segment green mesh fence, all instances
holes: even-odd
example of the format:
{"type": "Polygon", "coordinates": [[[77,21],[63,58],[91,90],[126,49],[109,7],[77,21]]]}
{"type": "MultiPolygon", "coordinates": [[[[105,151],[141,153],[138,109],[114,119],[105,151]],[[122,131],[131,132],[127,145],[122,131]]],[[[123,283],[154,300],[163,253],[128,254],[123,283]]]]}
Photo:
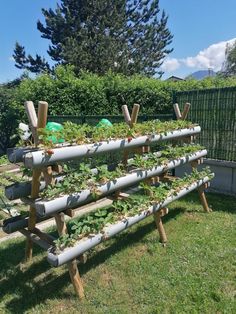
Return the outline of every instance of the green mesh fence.
{"type": "Polygon", "coordinates": [[[198,137],[199,142],[208,148],[208,157],[210,158],[231,161],[236,161],[236,87],[228,87],[230,88],[212,89],[178,92],[174,96],[174,102],[178,103],[181,110],[183,109],[185,103],[187,102],[191,103],[191,107],[188,118],[192,121],[197,123],[201,126],[202,130],[201,134],[198,137]]]}

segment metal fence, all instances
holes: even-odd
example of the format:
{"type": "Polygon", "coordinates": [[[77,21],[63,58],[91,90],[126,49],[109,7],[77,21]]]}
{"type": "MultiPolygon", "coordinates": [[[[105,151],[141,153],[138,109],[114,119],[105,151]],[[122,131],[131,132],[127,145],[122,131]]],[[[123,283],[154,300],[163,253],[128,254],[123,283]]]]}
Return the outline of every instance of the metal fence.
{"type": "Polygon", "coordinates": [[[189,119],[194,122],[199,123],[202,129],[202,131],[198,138],[201,144],[207,147],[208,151],[208,158],[232,161],[236,161],[236,87],[230,87],[228,88],[210,89],[179,92],[175,93],[173,101],[178,103],[182,110],[184,105],[187,102],[191,103],[191,108],[189,114],[189,119]]]}
{"type": "MultiPolygon", "coordinates": [[[[66,121],[70,121],[74,123],[81,124],[85,123],[91,125],[95,125],[103,118],[105,118],[114,123],[124,122],[124,116],[122,115],[115,115],[117,116],[111,115],[97,115],[95,116],[91,115],[75,116],[65,115],[63,116],[49,116],[48,119],[50,121],[59,122],[57,123],[62,123],[66,121]]],[[[138,122],[141,122],[151,120],[158,119],[162,121],[169,120],[173,119],[173,114],[158,114],[156,115],[139,115],[138,118],[138,122]]]]}

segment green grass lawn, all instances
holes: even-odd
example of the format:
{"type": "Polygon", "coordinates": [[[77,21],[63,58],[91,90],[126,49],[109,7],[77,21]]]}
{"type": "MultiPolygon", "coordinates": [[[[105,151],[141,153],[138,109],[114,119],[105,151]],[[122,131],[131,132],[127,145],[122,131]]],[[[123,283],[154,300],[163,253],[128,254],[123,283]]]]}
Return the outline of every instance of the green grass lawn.
{"type": "Polygon", "coordinates": [[[151,216],[147,219],[111,240],[99,246],[91,252],[87,264],[79,266],[85,289],[86,299],[80,302],[75,295],[66,266],[56,269],[51,268],[45,258],[45,253],[35,247],[35,255],[32,264],[22,267],[21,262],[24,256],[24,249],[25,243],[22,239],[12,240],[0,245],[0,313],[120,313],[236,313],[236,286],[235,282],[236,266],[235,252],[236,242],[236,199],[232,197],[208,194],[209,203],[215,212],[208,214],[203,212],[196,193],[192,193],[181,200],[174,203],[170,206],[170,213],[163,219],[169,242],[165,249],[160,245],[158,234],[151,216]]]}

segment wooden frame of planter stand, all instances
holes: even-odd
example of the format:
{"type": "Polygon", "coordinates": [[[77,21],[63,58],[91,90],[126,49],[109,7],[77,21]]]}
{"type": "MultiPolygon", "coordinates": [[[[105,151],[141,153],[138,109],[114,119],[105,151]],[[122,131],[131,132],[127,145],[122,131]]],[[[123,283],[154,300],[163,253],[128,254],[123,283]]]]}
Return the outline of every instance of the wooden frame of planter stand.
{"type": "MultiPolygon", "coordinates": [[[[179,106],[176,102],[173,106],[177,120],[186,120],[187,117],[190,109],[191,105],[190,103],[185,103],[182,113],[180,111],[179,106]]],[[[209,213],[210,212],[213,210],[208,206],[208,202],[207,202],[204,190],[209,186],[207,185],[204,186],[199,188],[198,187],[198,192],[201,203],[205,211],[209,213]]],[[[203,158],[200,158],[200,159],[190,163],[193,170],[195,168],[199,165],[203,163],[203,158]]],[[[190,136],[189,140],[186,141],[192,142],[194,137],[195,136],[190,136]]]]}
{"type": "MultiPolygon", "coordinates": [[[[42,175],[46,186],[55,184],[54,179],[53,172],[59,173],[63,171],[60,165],[54,163],[53,165],[47,163],[34,168],[32,164],[33,171],[31,187],[31,199],[25,198],[24,199],[29,205],[28,229],[23,229],[25,225],[17,229],[24,235],[27,237],[26,248],[26,261],[29,262],[32,258],[32,251],[34,242],[38,244],[45,249],[51,248],[54,238],[47,234],[42,232],[36,227],[37,219],[35,206],[36,202],[34,200],[38,198],[40,186],[40,179],[42,175]]],[[[46,126],[47,119],[48,103],[40,101],[38,104],[38,116],[36,113],[33,102],[26,102],[25,106],[36,149],[40,141],[38,134],[38,129],[46,126]]],[[[81,251],[80,255],[75,255],[70,259],[66,260],[71,280],[76,293],[80,298],[84,298],[84,293],[83,286],[78,269],[76,259],[78,258],[81,262],[85,262],[85,254],[81,251]]],[[[59,236],[67,234],[67,228],[65,220],[65,215],[73,218],[75,211],[74,209],[65,209],[62,211],[55,212],[50,216],[54,216],[59,236]]],[[[157,211],[152,210],[154,218],[160,238],[160,240],[164,245],[167,241],[167,237],[162,222],[162,217],[168,213],[168,208],[164,206],[157,211]]],[[[122,109],[126,123],[131,127],[133,127],[137,121],[138,114],[140,106],[135,104],[130,115],[127,106],[123,106],[122,109]]],[[[142,141],[142,144],[133,148],[129,148],[124,151],[124,164],[127,164],[128,155],[130,150],[141,153],[148,152],[149,150],[149,146],[140,147],[146,143],[142,141]]],[[[210,211],[205,197],[204,190],[209,185],[200,183],[198,191],[204,210],[208,212],[210,211]]],[[[170,180],[171,179],[166,172],[162,172],[160,175],[146,179],[145,179],[147,183],[170,180]]],[[[191,104],[187,104],[182,114],[181,114],[177,104],[175,104],[174,107],[177,113],[177,118],[182,119],[186,119],[191,104]]],[[[189,160],[195,160],[191,164],[193,168],[202,162],[202,158],[198,158],[205,155],[206,151],[189,160]]],[[[128,196],[117,189],[114,194],[116,198],[123,198],[128,196]]],[[[195,134],[200,131],[190,133],[191,134],[195,134]]]]}
{"type": "MultiPolygon", "coordinates": [[[[164,208],[159,211],[153,214],[157,229],[159,234],[161,244],[162,242],[163,246],[165,246],[167,242],[167,238],[165,230],[162,221],[161,217],[162,217],[168,213],[168,208],[164,208]]],[[[125,121],[131,128],[137,123],[138,115],[140,109],[140,105],[138,104],[134,104],[132,111],[131,118],[127,105],[123,105],[122,107],[122,111],[124,116],[125,121]]],[[[150,146],[143,146],[138,149],[138,150],[135,151],[141,154],[150,152],[150,146]]],[[[160,181],[160,177],[156,177],[151,179],[147,179],[146,182],[148,184],[160,181]]],[[[126,166],[128,157],[129,151],[124,152],[124,163],[126,166]]]]}
{"type": "MultiPolygon", "coordinates": [[[[25,106],[26,111],[29,121],[36,148],[39,142],[38,136],[37,129],[45,127],[47,122],[48,103],[40,101],[38,104],[38,118],[33,104],[31,101],[26,101],[25,106]]],[[[33,170],[32,180],[31,197],[33,199],[37,198],[39,195],[40,177],[43,172],[44,179],[47,186],[53,184],[53,170],[52,166],[48,166],[43,168],[33,170]]],[[[68,263],[68,268],[70,277],[76,293],[81,299],[84,298],[84,291],[82,282],[79,273],[76,258],[68,263]]],[[[63,211],[54,215],[59,236],[65,235],[67,232],[67,227],[65,221],[65,215],[63,211]]],[[[32,233],[37,232],[36,223],[36,211],[34,207],[30,205],[29,210],[29,216],[28,231],[32,233]]],[[[32,259],[32,255],[33,243],[31,238],[27,238],[26,247],[26,261],[28,262],[32,259]]],[[[73,211],[67,211],[67,215],[73,216],[73,211]]],[[[48,241],[47,240],[47,235],[41,232],[41,236],[44,235],[44,240],[48,241]]],[[[53,168],[59,172],[62,170],[59,166],[58,169],[53,168]]]]}

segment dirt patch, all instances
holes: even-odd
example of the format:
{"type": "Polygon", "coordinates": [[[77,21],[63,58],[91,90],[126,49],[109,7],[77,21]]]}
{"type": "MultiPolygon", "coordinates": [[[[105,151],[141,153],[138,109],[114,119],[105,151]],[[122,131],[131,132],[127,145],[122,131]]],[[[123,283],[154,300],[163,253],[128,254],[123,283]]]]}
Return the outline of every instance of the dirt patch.
{"type": "Polygon", "coordinates": [[[112,280],[113,282],[112,278],[113,280],[111,273],[107,270],[103,270],[103,272],[102,272],[100,277],[102,285],[105,287],[111,287],[112,285],[112,280]]]}

